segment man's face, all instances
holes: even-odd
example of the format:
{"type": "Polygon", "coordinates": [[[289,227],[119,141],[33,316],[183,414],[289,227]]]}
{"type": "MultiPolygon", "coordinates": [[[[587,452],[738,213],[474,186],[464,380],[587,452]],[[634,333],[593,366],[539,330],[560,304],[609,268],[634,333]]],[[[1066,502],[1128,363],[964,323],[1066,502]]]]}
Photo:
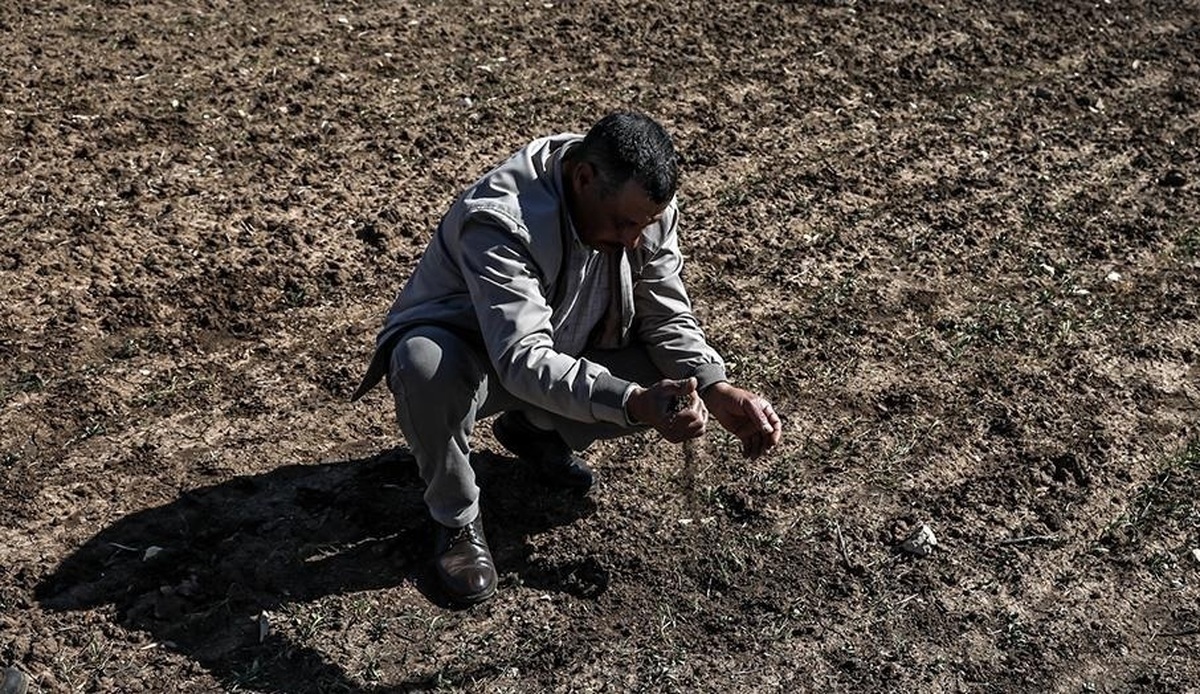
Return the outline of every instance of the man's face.
{"type": "Polygon", "coordinates": [[[621,187],[605,196],[602,183],[591,164],[585,162],[576,167],[571,178],[575,194],[575,205],[571,212],[573,221],[581,240],[589,246],[607,253],[615,253],[625,249],[635,249],[642,243],[642,230],[660,220],[667,204],[655,204],[640,185],[631,179],[621,187]]]}

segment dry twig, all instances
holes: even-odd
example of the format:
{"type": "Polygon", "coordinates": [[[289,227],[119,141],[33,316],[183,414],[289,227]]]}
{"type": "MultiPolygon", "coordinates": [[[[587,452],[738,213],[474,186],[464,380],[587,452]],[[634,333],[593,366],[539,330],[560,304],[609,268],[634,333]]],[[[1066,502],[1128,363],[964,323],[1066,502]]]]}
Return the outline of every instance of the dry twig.
{"type": "Polygon", "coordinates": [[[1045,543],[1056,543],[1062,539],[1056,535],[1031,535],[999,540],[999,545],[1007,545],[1045,543]]]}

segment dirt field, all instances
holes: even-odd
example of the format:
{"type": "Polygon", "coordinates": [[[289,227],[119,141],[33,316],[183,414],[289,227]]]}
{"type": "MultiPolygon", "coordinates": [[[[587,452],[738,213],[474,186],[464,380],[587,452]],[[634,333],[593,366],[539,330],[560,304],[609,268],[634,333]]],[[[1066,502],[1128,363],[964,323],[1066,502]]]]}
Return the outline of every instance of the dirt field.
{"type": "Polygon", "coordinates": [[[32,692],[609,691],[1200,692],[1200,4],[1195,0],[1072,2],[422,2],[15,1],[0,10],[0,660],[30,674],[32,692]],[[430,532],[419,481],[382,389],[349,404],[381,318],[456,191],[533,136],[584,128],[606,110],[644,109],[673,131],[686,164],[681,200],[688,281],[700,315],[738,382],[769,395],[785,420],[785,441],[771,458],[745,464],[728,434],[711,430],[690,468],[679,449],[646,434],[590,450],[604,486],[585,501],[544,489],[480,427],[475,456],[502,587],[495,600],[469,610],[448,610],[430,583],[430,532]],[[936,533],[938,548],[919,559],[899,547],[923,523],[936,533]]]}

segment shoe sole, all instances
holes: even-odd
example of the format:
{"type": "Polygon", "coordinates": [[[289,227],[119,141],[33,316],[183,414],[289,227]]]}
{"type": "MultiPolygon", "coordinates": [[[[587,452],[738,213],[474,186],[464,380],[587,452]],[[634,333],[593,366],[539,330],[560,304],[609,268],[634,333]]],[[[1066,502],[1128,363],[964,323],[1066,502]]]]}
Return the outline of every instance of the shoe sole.
{"type": "Polygon", "coordinates": [[[493,597],[497,591],[497,587],[493,586],[488,590],[478,594],[469,596],[447,596],[452,604],[457,606],[464,607],[474,606],[487,600],[493,597]]]}

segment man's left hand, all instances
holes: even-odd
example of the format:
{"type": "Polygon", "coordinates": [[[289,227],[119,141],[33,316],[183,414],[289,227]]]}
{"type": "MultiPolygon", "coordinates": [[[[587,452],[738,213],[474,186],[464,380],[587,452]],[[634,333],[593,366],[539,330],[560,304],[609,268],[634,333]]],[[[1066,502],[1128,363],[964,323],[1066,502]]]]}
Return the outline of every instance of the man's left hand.
{"type": "Polygon", "coordinates": [[[754,459],[770,451],[781,440],[781,420],[767,400],[755,394],[721,381],[705,390],[702,397],[711,414],[722,426],[740,439],[743,447],[743,455],[749,459],[754,459]]]}

